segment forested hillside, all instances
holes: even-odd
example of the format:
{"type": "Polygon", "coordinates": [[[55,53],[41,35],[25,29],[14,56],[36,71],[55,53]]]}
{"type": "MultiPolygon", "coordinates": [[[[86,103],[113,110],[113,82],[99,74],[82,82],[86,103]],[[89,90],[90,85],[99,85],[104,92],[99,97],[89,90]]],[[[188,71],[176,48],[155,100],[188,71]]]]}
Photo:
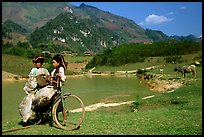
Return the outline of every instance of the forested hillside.
{"type": "MultiPolygon", "coordinates": [[[[135,23],[131,20],[125,18],[99,9],[88,5],[82,4],[78,7],[74,6],[69,3],[61,2],[14,2],[10,3],[6,2],[3,2],[2,7],[2,16],[3,24],[9,20],[15,22],[17,26],[21,26],[26,29],[28,33],[26,33],[23,40],[19,39],[19,42],[25,41],[29,43],[31,50],[46,50],[52,52],[60,52],[68,50],[72,52],[76,52],[80,54],[89,51],[99,53],[106,49],[114,47],[124,43],[153,42],[153,40],[165,40],[159,33],[153,34],[155,30],[152,30],[150,35],[141,27],[135,23]],[[41,48],[43,44],[45,48],[41,48]]],[[[11,38],[10,42],[12,42],[13,37],[5,35],[11,32],[8,27],[3,27],[2,36],[5,36],[2,38],[3,44],[7,42],[6,38],[10,37],[11,38]]],[[[14,44],[13,42],[8,44],[14,44]]],[[[14,32],[20,33],[16,31],[14,32]]]]}
{"type": "Polygon", "coordinates": [[[92,51],[96,52],[101,51],[106,48],[109,48],[118,44],[121,39],[113,32],[105,28],[100,27],[96,27],[96,25],[92,20],[88,19],[86,19],[82,20],[77,18],[72,14],[68,12],[66,13],[62,13],[56,17],[57,18],[51,20],[41,28],[37,28],[33,33],[31,33],[28,39],[33,47],[38,47],[36,46],[40,43],[53,42],[58,45],[57,49],[54,49],[55,51],[60,49],[67,50],[74,52],[79,52],[77,53],[88,51],[92,51]]]}
{"type": "Polygon", "coordinates": [[[126,44],[122,45],[119,47],[111,49],[105,51],[101,54],[96,55],[88,64],[86,67],[89,68],[93,68],[93,67],[106,65],[107,66],[117,66],[124,65],[129,63],[142,62],[148,57],[152,57],[161,56],[166,57],[166,61],[169,62],[176,62],[180,61],[178,56],[192,53],[203,50],[202,49],[202,43],[200,42],[189,41],[185,40],[179,41],[170,40],[172,41],[160,42],[156,42],[152,44],[126,44]]]}
{"type": "Polygon", "coordinates": [[[2,38],[6,38],[7,37],[11,39],[12,39],[12,37],[11,33],[14,32],[20,33],[23,34],[27,33],[27,30],[18,24],[10,20],[6,20],[6,21],[2,23],[2,38]]]}
{"type": "Polygon", "coordinates": [[[163,41],[168,41],[172,39],[177,41],[181,40],[189,40],[198,41],[198,38],[192,35],[186,36],[168,36],[161,31],[158,30],[144,29],[131,20],[99,9],[95,7],[83,4],[77,7],[67,2],[3,2],[2,5],[2,52],[8,54],[30,57],[34,55],[39,54],[43,51],[58,53],[62,53],[64,50],[75,54],[82,55],[87,52],[101,53],[106,50],[113,49],[122,45],[126,45],[135,43],[143,45],[143,44],[163,41]]]}

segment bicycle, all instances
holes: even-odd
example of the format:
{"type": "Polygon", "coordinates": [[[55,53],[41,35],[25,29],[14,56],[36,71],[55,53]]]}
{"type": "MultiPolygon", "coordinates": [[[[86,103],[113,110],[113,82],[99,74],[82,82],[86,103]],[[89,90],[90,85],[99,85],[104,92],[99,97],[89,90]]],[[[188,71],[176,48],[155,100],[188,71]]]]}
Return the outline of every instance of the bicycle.
{"type": "Polygon", "coordinates": [[[83,121],[85,112],[85,108],[82,100],[76,95],[69,93],[63,93],[61,86],[55,93],[52,97],[48,105],[35,108],[34,109],[36,113],[36,117],[31,120],[30,121],[36,124],[40,124],[45,118],[51,117],[51,122],[50,122],[53,126],[54,122],[58,127],[59,128],[66,130],[74,130],[80,128],[81,125],[83,121]],[[62,110],[63,108],[66,114],[66,121],[64,120],[62,112],[62,110]]]}

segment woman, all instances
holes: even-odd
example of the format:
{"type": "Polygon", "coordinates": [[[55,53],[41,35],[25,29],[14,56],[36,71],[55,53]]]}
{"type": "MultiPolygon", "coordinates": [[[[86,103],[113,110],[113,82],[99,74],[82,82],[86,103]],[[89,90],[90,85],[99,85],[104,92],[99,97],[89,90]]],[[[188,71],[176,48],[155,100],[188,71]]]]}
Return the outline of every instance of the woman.
{"type": "Polygon", "coordinates": [[[40,74],[44,74],[44,75],[48,76],[50,75],[47,69],[42,67],[43,64],[45,59],[44,60],[44,56],[40,55],[39,55],[34,58],[33,59],[33,63],[35,66],[35,68],[32,68],[29,74],[29,78],[27,83],[25,84],[24,88],[23,88],[26,93],[27,94],[28,94],[34,91],[37,86],[37,82],[35,78],[36,76],[40,74]]]}
{"type": "Polygon", "coordinates": [[[59,89],[62,85],[62,83],[66,80],[65,71],[67,69],[67,65],[63,56],[59,54],[55,55],[52,59],[53,64],[54,68],[54,69],[51,73],[51,78],[52,76],[51,84],[54,80],[54,83],[52,84],[54,87],[54,89],[59,89]],[[57,80],[59,80],[59,83],[57,83],[57,80]],[[57,85],[58,84],[60,85],[57,85]]]}
{"type": "MultiPolygon", "coordinates": [[[[59,54],[55,55],[52,59],[53,64],[54,68],[54,69],[51,73],[51,85],[53,85],[55,90],[60,90],[63,82],[66,80],[65,71],[67,69],[67,65],[63,56],[59,54]]],[[[60,105],[60,110],[62,110],[62,111],[64,122],[67,122],[66,117],[66,113],[63,108],[62,103],[60,105]]]]}
{"type": "Polygon", "coordinates": [[[23,124],[21,125],[26,126],[29,124],[29,120],[32,116],[35,113],[31,110],[32,104],[32,100],[34,99],[36,90],[37,89],[37,85],[36,76],[40,74],[43,74],[49,76],[49,73],[47,69],[42,67],[44,61],[44,57],[41,55],[39,55],[34,58],[33,59],[33,63],[35,66],[35,68],[32,68],[29,74],[28,82],[25,84],[24,88],[23,88],[27,95],[27,96],[24,97],[19,106],[19,112],[22,118],[23,124]]]}

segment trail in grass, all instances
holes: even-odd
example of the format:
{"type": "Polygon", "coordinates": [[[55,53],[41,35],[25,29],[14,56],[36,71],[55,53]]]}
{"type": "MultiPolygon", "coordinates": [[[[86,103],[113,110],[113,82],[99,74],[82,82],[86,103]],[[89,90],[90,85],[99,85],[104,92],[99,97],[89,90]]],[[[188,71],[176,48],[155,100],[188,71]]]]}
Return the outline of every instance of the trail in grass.
{"type": "MultiPolygon", "coordinates": [[[[126,102],[111,103],[98,103],[90,105],[85,107],[85,111],[93,111],[99,108],[104,107],[112,107],[121,105],[130,104],[136,101],[124,101],[126,102]]],[[[155,97],[155,95],[150,95],[152,96],[148,96],[141,98],[144,99],[149,99],[155,97]]],[[[73,112],[80,112],[81,110],[81,108],[79,109],[70,110],[73,112]]],[[[172,91],[168,91],[168,93],[174,92],[176,90],[170,90],[172,91]]]]}
{"type": "MultiPolygon", "coordinates": [[[[93,111],[101,107],[112,107],[126,104],[130,104],[134,102],[135,101],[127,101],[125,102],[111,103],[98,103],[90,105],[85,107],[85,111],[93,111]]],[[[150,95],[152,96],[148,96],[141,99],[146,99],[154,97],[154,95],[150,95]]],[[[80,109],[76,109],[72,110],[72,112],[78,112],[82,110],[80,109]]]]}

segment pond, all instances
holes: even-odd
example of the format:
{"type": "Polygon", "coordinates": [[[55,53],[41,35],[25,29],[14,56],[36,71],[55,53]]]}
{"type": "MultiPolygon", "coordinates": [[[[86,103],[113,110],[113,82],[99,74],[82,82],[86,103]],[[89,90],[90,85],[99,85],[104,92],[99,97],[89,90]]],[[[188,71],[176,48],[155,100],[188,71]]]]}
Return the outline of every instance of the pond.
{"type": "MultiPolygon", "coordinates": [[[[69,92],[78,96],[82,99],[86,107],[87,106],[96,103],[107,101],[119,102],[124,101],[136,100],[137,98],[141,98],[149,95],[153,95],[155,93],[152,93],[144,83],[140,81],[137,77],[133,76],[83,76],[80,76],[76,77],[68,77],[63,87],[63,91],[65,92],[69,92]]],[[[18,110],[18,106],[23,98],[26,94],[23,90],[24,84],[25,86],[26,81],[18,81],[14,82],[2,82],[2,122],[5,121],[14,119],[19,118],[20,120],[20,116],[18,110]]]]}

